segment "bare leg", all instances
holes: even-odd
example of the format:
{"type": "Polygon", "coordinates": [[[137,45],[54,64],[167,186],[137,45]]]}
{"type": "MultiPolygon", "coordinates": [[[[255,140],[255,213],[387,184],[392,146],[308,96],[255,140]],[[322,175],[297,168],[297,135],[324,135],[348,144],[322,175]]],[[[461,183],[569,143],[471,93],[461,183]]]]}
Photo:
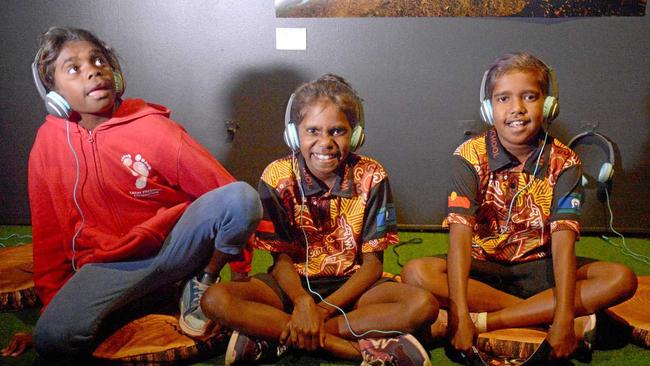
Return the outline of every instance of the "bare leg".
{"type": "MultiPolygon", "coordinates": [[[[249,281],[221,283],[211,286],[204,295],[201,301],[201,306],[205,314],[218,323],[240,331],[248,335],[276,342],[290,319],[290,314],[284,313],[281,300],[273,290],[261,281],[251,277],[249,281]]],[[[352,360],[361,360],[359,348],[355,341],[346,340],[334,334],[326,334],[324,350],[336,357],[352,360]]]]}
{"type": "MultiPolygon", "coordinates": [[[[491,330],[514,327],[523,327],[544,324],[550,324],[553,320],[555,300],[553,289],[549,289],[524,300],[495,289],[478,281],[468,280],[468,303],[471,311],[483,311],[488,312],[487,321],[487,329],[491,330]]],[[[580,316],[590,314],[623,301],[631,297],[636,289],[636,277],[632,271],[620,264],[601,262],[595,262],[583,266],[577,270],[576,277],[577,281],[576,288],[575,315],[580,316]]],[[[421,258],[416,260],[409,262],[402,272],[402,277],[405,283],[415,284],[432,292],[444,306],[448,306],[448,292],[446,272],[446,260],[438,258],[421,258]]]]}
{"type": "Polygon", "coordinates": [[[204,314],[218,323],[243,332],[249,335],[270,340],[277,340],[289,319],[289,315],[283,312],[281,301],[273,290],[261,281],[251,277],[250,281],[221,283],[211,286],[202,297],[201,304],[204,314]]]}
{"type": "MultiPolygon", "coordinates": [[[[633,272],[623,265],[604,262],[595,262],[583,266],[576,271],[576,288],[575,311],[576,317],[591,314],[601,309],[609,307],[621,302],[631,297],[636,289],[636,277],[633,272]]],[[[553,289],[549,289],[533,296],[519,303],[488,314],[488,330],[512,327],[521,327],[552,323],[555,305],[555,300],[553,289]]]]}
{"type": "MultiPolygon", "coordinates": [[[[419,287],[430,291],[440,303],[441,307],[448,308],[449,300],[447,273],[447,261],[441,258],[429,257],[424,258],[419,258],[408,262],[401,272],[401,276],[404,283],[419,287]]],[[[470,279],[468,282],[468,302],[471,312],[486,312],[497,311],[507,307],[512,306],[524,300],[517,297],[495,289],[481,282],[470,279]]]]}
{"type": "Polygon", "coordinates": [[[329,332],[336,334],[346,339],[355,340],[359,339],[352,331],[358,335],[373,330],[388,331],[392,330],[397,332],[389,333],[371,332],[362,337],[380,337],[395,336],[401,333],[411,333],[415,332],[424,325],[434,321],[438,312],[438,305],[436,299],[428,292],[410,285],[392,282],[385,282],[369,290],[361,296],[355,305],[355,309],[346,314],[350,322],[350,328],[342,315],[329,319],[326,325],[329,332]]]}
{"type": "Polygon", "coordinates": [[[332,334],[342,338],[337,338],[336,353],[330,348],[331,353],[344,358],[343,354],[356,355],[356,358],[344,357],[349,359],[360,360],[361,356],[357,336],[371,330],[392,331],[398,331],[391,333],[370,332],[359,338],[384,337],[393,337],[403,333],[428,333],[428,327],[435,320],[438,310],[438,304],[434,297],[429,293],[413,286],[391,282],[385,282],[369,290],[360,297],[353,310],[346,314],[350,322],[349,327],[343,316],[337,316],[330,319],[325,323],[328,335],[332,334]]]}

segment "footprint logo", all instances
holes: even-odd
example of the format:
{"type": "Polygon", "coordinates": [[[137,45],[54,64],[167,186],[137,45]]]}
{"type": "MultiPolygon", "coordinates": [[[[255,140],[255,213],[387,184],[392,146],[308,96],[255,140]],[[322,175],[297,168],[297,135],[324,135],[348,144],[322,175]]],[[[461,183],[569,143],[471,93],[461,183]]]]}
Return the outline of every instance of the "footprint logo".
{"type": "Polygon", "coordinates": [[[135,185],[138,189],[142,189],[146,186],[151,167],[147,161],[139,154],[136,155],[134,160],[130,154],[127,154],[122,156],[121,160],[123,165],[136,177],[135,185]]]}

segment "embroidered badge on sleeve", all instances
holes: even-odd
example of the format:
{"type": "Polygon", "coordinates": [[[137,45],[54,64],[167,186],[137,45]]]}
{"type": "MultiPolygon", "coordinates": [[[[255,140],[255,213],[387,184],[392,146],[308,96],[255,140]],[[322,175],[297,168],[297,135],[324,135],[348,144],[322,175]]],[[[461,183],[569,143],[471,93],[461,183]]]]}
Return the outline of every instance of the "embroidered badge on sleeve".
{"type": "Polygon", "coordinates": [[[395,225],[396,221],[395,208],[393,204],[387,204],[386,207],[381,208],[378,213],[376,217],[376,224],[378,233],[382,233],[386,231],[389,226],[395,225]]]}
{"type": "Polygon", "coordinates": [[[469,198],[464,196],[459,196],[454,190],[448,197],[448,207],[450,208],[455,207],[469,209],[470,207],[470,202],[469,198]]]}
{"type": "Polygon", "coordinates": [[[558,202],[558,208],[557,212],[564,214],[580,214],[581,200],[582,199],[581,194],[577,193],[571,193],[566,196],[561,198],[558,202]]]}

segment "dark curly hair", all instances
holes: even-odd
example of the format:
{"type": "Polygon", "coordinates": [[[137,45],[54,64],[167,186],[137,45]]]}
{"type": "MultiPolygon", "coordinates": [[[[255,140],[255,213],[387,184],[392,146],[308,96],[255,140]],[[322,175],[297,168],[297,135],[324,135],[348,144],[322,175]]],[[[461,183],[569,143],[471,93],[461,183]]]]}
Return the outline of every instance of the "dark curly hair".
{"type": "Polygon", "coordinates": [[[295,95],[291,110],[291,120],[299,124],[305,116],[306,112],[306,107],[321,98],[326,98],[336,105],[345,115],[352,128],[356,127],[363,115],[363,111],[362,100],[357,93],[345,79],[339,75],[328,73],[315,80],[300,85],[294,92],[295,95]]]}

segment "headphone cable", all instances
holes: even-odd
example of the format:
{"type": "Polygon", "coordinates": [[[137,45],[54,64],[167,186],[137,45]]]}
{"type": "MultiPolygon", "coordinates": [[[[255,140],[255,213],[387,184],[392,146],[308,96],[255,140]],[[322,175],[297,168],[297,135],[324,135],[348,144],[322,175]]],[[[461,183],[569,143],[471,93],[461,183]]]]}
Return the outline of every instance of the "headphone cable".
{"type": "Polygon", "coordinates": [[[610,204],[609,195],[607,188],[605,188],[606,202],[608,210],[610,215],[609,220],[609,228],[622,239],[622,244],[618,244],[613,241],[605,235],[601,235],[602,239],[611,245],[619,249],[622,254],[640,262],[650,265],[650,258],[648,257],[634,252],[627,246],[625,238],[621,233],[614,229],[613,224],[613,212],[610,204]]]}
{"type": "Polygon", "coordinates": [[[77,267],[75,262],[76,258],[76,240],[82,229],[85,223],[85,217],[79,203],[77,199],[77,191],[80,178],[80,165],[78,157],[71,143],[69,126],[69,122],[66,118],[66,128],[67,142],[70,149],[74,157],[76,164],[76,177],[75,182],[73,188],[73,200],[76,207],[80,215],[82,220],[80,226],[76,231],[72,239],[72,257],[71,261],[72,267],[75,272],[77,271],[77,267]]]}
{"type": "MultiPolygon", "coordinates": [[[[19,240],[23,239],[32,238],[32,235],[26,234],[25,235],[16,233],[13,233],[5,237],[0,237],[0,241],[5,241],[6,241],[10,239],[15,238],[19,240]]],[[[18,245],[28,244],[27,242],[19,242],[13,245],[14,246],[20,246],[18,245]]],[[[4,243],[0,242],[0,247],[7,247],[9,244],[4,243]]]]}
{"type": "MultiPolygon", "coordinates": [[[[544,139],[539,153],[536,162],[534,170],[532,174],[531,178],[528,183],[517,192],[516,192],[511,201],[508,211],[507,219],[505,225],[503,225],[500,231],[501,236],[506,232],[511,218],[512,209],[518,195],[528,188],[531,185],[535,178],[537,171],[539,167],[539,163],[544,151],[548,136],[548,129],[546,129],[544,139]]],[[[542,231],[544,226],[542,222],[542,231]]]]}

